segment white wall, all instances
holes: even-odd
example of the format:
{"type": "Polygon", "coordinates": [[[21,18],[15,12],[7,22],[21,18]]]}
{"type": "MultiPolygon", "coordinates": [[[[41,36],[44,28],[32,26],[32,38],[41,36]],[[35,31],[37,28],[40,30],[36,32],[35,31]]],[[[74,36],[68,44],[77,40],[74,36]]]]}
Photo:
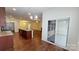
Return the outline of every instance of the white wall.
{"type": "Polygon", "coordinates": [[[78,15],[79,11],[78,13],[78,8],[71,8],[65,7],[67,8],[62,7],[64,8],[59,7],[57,8],[52,8],[49,10],[44,11],[43,14],[42,27],[42,40],[43,40],[47,41],[48,29],[48,20],[52,20],[56,19],[56,20],[60,19],[64,19],[70,17],[70,22],[69,29],[69,33],[68,40],[69,38],[68,43],[68,44],[67,48],[71,50],[75,50],[77,47],[78,33],[79,32],[78,28],[79,30],[78,26],[79,18],[78,19],[79,16],[78,15]]]}

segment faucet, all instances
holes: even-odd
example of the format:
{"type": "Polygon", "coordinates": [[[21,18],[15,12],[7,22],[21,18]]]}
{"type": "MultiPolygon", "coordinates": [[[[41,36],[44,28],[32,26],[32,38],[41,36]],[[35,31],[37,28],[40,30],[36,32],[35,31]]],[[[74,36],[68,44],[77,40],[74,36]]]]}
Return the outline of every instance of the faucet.
{"type": "Polygon", "coordinates": [[[1,26],[0,30],[3,31],[4,31],[4,26],[1,26]]]}

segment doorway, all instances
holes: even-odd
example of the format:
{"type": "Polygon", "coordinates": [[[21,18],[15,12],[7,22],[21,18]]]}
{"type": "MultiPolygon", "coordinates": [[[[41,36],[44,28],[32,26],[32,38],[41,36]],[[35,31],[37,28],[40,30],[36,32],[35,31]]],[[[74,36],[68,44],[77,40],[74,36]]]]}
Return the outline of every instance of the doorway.
{"type": "Polygon", "coordinates": [[[57,20],[49,20],[48,23],[48,39],[46,39],[50,42],[54,43],[59,46],[62,47],[66,47],[67,45],[68,36],[69,30],[69,19],[61,19],[57,20]]]}

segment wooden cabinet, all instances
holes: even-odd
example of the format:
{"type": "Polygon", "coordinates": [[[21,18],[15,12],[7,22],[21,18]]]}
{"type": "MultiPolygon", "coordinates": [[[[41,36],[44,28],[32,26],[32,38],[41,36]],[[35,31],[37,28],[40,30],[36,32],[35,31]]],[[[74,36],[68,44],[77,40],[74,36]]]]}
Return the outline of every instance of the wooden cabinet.
{"type": "Polygon", "coordinates": [[[6,14],[5,9],[4,7],[0,7],[0,26],[5,26],[5,25],[6,19],[5,21],[6,17],[5,19],[6,14]]]}
{"type": "Polygon", "coordinates": [[[12,48],[13,50],[13,36],[11,35],[9,36],[4,36],[0,37],[0,51],[4,51],[12,48]]]}
{"type": "Polygon", "coordinates": [[[22,35],[22,38],[27,39],[32,39],[32,31],[24,31],[26,30],[19,29],[19,33],[21,37],[22,35]]]}

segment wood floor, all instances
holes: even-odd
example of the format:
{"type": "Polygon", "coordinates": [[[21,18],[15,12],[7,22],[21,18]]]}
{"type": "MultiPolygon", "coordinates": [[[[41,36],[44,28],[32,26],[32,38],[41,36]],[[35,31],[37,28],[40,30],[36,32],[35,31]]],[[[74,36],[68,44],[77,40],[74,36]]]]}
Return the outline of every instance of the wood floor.
{"type": "Polygon", "coordinates": [[[14,38],[14,51],[68,51],[64,49],[56,46],[48,43],[46,42],[41,40],[40,37],[36,37],[32,39],[25,39],[21,37],[18,33],[15,33],[14,38]]]}

